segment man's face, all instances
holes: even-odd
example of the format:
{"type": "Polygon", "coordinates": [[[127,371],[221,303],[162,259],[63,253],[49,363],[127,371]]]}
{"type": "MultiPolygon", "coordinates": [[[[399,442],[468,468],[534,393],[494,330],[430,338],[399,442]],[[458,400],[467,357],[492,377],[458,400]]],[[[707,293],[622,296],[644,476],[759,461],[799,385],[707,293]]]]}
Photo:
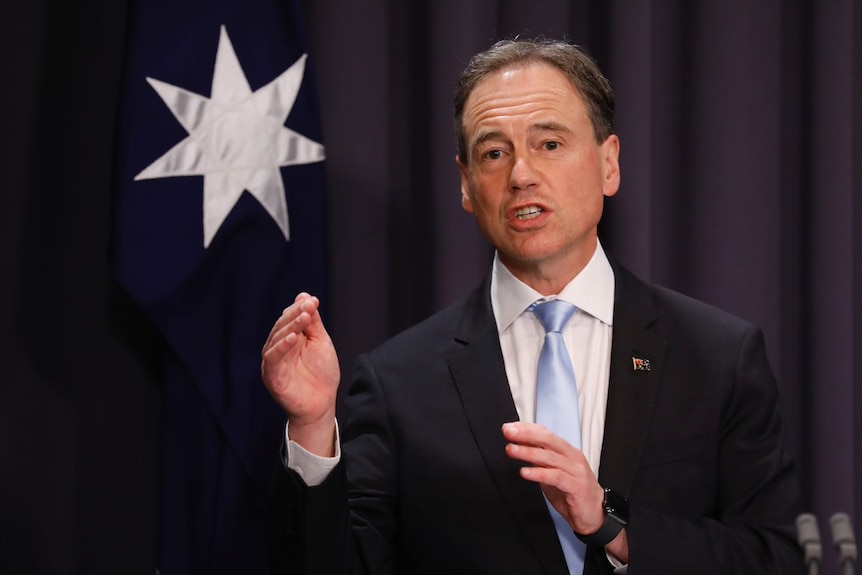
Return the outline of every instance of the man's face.
{"type": "Polygon", "coordinates": [[[462,181],[462,205],[467,212],[474,214],[481,231],[497,249],[502,262],[518,277],[542,293],[556,293],[585,266],[595,251],[597,226],[602,213],[604,196],[614,195],[619,187],[619,140],[614,134],[600,144],[596,142],[593,129],[582,98],[561,71],[545,63],[529,63],[493,73],[478,84],[465,103],[463,119],[468,165],[458,162],[462,181]]]}

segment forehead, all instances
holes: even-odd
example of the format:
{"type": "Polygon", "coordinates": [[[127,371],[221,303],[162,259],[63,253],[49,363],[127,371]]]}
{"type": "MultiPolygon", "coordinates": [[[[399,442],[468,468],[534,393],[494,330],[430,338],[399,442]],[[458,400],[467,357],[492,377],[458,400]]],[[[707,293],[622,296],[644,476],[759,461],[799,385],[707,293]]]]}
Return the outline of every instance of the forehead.
{"type": "Polygon", "coordinates": [[[528,117],[536,117],[544,114],[566,117],[573,121],[583,119],[587,120],[585,104],[582,97],[565,74],[556,67],[544,62],[527,62],[504,68],[490,74],[478,83],[466,101],[464,109],[463,120],[468,135],[482,125],[528,117]]]}

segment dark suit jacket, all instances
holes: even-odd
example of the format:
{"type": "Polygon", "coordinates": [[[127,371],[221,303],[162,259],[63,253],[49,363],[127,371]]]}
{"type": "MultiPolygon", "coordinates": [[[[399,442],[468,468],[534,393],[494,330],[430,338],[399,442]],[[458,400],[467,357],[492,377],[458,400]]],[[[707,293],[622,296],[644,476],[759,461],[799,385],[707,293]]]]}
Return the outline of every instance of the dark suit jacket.
{"type": "MultiPolygon", "coordinates": [[[[561,548],[538,486],[518,477],[519,464],[505,455],[501,424],[518,419],[507,380],[486,282],[466,299],[424,321],[358,359],[341,422],[342,462],[322,485],[309,489],[291,471],[279,470],[272,508],[275,571],[284,573],[455,574],[566,574],[561,548]]],[[[673,292],[643,283],[614,263],[616,286],[609,392],[599,482],[629,497],[631,505],[629,575],[802,573],[802,565],[791,527],[798,510],[796,476],[783,451],[778,395],[760,331],[739,319],[673,292]],[[649,360],[650,370],[634,370],[633,358],[649,360]]],[[[602,549],[589,549],[585,573],[612,573],[602,549]]]]}

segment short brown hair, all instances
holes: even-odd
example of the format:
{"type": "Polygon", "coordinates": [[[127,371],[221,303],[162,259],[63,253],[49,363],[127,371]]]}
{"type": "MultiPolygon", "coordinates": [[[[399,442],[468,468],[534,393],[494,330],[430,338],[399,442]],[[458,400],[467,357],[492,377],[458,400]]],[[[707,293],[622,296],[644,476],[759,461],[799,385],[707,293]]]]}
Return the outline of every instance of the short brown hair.
{"type": "Polygon", "coordinates": [[[460,76],[454,99],[454,116],[459,158],[466,165],[468,161],[463,121],[464,107],[468,98],[477,85],[489,75],[500,70],[531,62],[543,62],[551,65],[563,72],[584,100],[597,142],[602,143],[613,133],[614,115],[614,96],[612,88],[595,61],[582,47],[562,41],[543,39],[522,39],[500,40],[488,49],[475,55],[460,76]]]}

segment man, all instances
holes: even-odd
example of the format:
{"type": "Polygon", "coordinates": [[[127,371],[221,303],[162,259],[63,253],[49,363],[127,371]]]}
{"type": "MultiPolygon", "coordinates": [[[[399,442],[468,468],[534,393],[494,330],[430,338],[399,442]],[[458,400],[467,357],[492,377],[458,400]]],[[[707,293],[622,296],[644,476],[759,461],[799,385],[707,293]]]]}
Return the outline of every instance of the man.
{"type": "Polygon", "coordinates": [[[463,206],[497,250],[488,280],[466,298],[358,359],[339,434],[334,412],[339,375],[335,351],[318,315],[318,299],[301,293],[278,319],[263,350],[262,374],[266,386],[288,415],[286,467],[279,474],[272,506],[276,568],[289,573],[591,573],[668,574],[797,573],[803,571],[790,528],[798,510],[796,477],[783,452],[777,391],[759,330],[736,318],[670,291],[641,282],[606,256],[596,236],[605,197],[615,195],[620,181],[618,137],[613,134],[613,92],[593,61],[577,48],[561,42],[503,41],[473,58],[461,78],[455,102],[463,206]],[[550,406],[543,398],[545,321],[534,303],[566,301],[578,308],[564,326],[546,330],[560,334],[573,376],[557,378],[577,387],[574,398],[550,406]],[[556,421],[578,420],[575,440],[567,440],[544,424],[547,410],[563,411],[556,421]]]}

